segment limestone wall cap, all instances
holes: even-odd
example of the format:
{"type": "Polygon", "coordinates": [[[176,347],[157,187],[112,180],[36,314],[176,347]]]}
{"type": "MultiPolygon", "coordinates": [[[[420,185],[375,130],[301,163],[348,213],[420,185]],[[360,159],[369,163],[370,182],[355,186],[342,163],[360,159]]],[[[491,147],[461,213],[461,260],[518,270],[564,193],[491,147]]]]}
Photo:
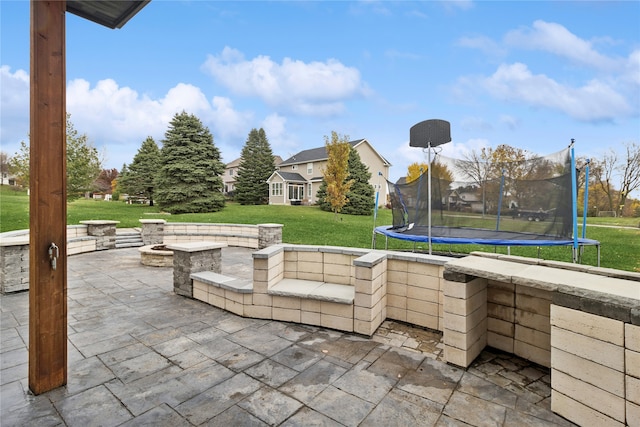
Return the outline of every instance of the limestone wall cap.
{"type": "Polygon", "coordinates": [[[165,224],[167,221],[163,219],[140,219],[139,222],[143,224],[165,224]]]}
{"type": "Polygon", "coordinates": [[[81,224],[88,225],[115,225],[120,223],[120,221],[108,220],[86,220],[84,221],[80,221],[81,224]]]}
{"type": "Polygon", "coordinates": [[[169,245],[167,245],[167,249],[175,251],[192,252],[196,252],[223,248],[228,246],[227,243],[200,241],[202,242],[194,242],[176,243],[169,245]]]}

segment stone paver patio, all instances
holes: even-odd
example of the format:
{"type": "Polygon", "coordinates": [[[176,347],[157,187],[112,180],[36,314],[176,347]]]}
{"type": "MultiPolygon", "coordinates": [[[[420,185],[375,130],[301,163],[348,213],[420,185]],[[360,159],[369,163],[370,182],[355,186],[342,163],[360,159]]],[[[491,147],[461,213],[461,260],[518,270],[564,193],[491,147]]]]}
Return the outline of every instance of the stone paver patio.
{"type": "MultiPolygon", "coordinates": [[[[510,355],[486,349],[467,371],[442,362],[442,334],[387,320],[371,338],[321,328],[267,320],[246,319],[173,293],[171,269],[141,266],[137,248],[88,253],[68,258],[68,385],[35,397],[27,391],[28,292],[1,296],[0,389],[0,425],[5,426],[267,426],[534,426],[573,425],[550,411],[550,371],[510,355]]],[[[250,249],[227,248],[223,249],[223,274],[251,277],[250,249]]]]}

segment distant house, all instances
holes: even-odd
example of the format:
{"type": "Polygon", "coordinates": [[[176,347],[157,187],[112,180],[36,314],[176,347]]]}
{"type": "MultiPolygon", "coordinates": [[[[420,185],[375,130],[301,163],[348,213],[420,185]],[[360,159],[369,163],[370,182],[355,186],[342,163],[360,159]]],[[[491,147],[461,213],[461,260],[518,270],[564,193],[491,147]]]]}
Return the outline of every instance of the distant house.
{"type": "MultiPolygon", "coordinates": [[[[232,196],[235,189],[235,185],[239,167],[241,162],[241,158],[238,158],[227,164],[226,163],[225,170],[223,176],[223,193],[226,195],[232,196]]],[[[282,164],[282,158],[278,155],[274,156],[274,161],[276,169],[281,162],[282,164]]]]}
{"type": "Polygon", "coordinates": [[[15,186],[16,184],[16,177],[13,175],[6,172],[3,172],[1,176],[0,182],[2,185],[6,185],[15,186]]]}
{"type": "MultiPolygon", "coordinates": [[[[323,179],[323,173],[328,161],[327,149],[323,146],[302,151],[282,162],[268,180],[270,192],[269,204],[304,204],[311,205],[317,202],[316,195],[323,179]]],[[[378,205],[385,205],[387,196],[387,186],[385,180],[388,179],[390,164],[384,157],[380,155],[365,138],[348,142],[358,153],[363,163],[368,167],[371,174],[370,183],[379,194],[378,205]]]]}
{"type": "Polygon", "coordinates": [[[447,201],[449,210],[466,211],[478,213],[482,213],[483,209],[482,197],[478,192],[453,190],[449,194],[447,201]]]}

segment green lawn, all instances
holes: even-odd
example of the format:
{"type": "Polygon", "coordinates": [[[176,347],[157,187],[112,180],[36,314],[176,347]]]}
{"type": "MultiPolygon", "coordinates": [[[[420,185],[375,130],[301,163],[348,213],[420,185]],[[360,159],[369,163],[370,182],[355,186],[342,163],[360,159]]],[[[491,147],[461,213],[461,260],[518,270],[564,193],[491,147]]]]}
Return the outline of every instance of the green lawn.
{"type": "MultiPolygon", "coordinates": [[[[170,222],[243,223],[255,224],[262,223],[283,223],[283,241],[290,243],[345,246],[371,248],[374,220],[372,216],[333,215],[315,207],[297,206],[246,206],[230,203],[219,213],[167,215],[161,213],[158,208],[144,205],[128,205],[124,203],[81,199],[68,204],[68,224],[79,224],[81,220],[104,219],[120,221],[119,227],[140,227],[139,220],[145,218],[162,218],[170,222]]],[[[630,271],[640,271],[640,231],[638,218],[588,218],[587,237],[601,242],[601,266],[630,271]],[[609,226],[621,226],[630,228],[615,228],[609,226]]],[[[4,185],[0,190],[0,232],[28,228],[28,197],[25,192],[15,192],[4,185]]],[[[571,249],[567,247],[511,247],[511,254],[564,261],[571,261],[571,249]]],[[[508,248],[476,245],[443,245],[433,244],[433,251],[467,253],[471,251],[480,251],[506,253],[508,248]]],[[[388,239],[388,249],[409,250],[414,249],[414,243],[388,239]]],[[[596,248],[585,247],[582,263],[596,265],[596,248]]],[[[384,209],[378,212],[376,225],[391,224],[391,211],[384,209]]],[[[377,236],[376,247],[381,250],[385,244],[384,236],[377,236]]],[[[417,250],[427,250],[427,243],[415,245],[417,250]]]]}

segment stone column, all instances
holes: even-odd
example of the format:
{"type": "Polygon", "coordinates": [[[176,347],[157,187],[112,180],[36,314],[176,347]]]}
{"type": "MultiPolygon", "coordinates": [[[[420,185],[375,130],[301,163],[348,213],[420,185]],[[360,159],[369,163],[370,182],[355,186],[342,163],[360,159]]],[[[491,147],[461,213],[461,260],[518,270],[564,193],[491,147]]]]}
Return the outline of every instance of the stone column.
{"type": "Polygon", "coordinates": [[[487,279],[472,276],[462,273],[449,271],[445,265],[444,275],[444,298],[443,335],[445,347],[445,361],[454,365],[467,368],[487,345],[487,279]]]}
{"type": "Polygon", "coordinates": [[[270,246],[282,243],[282,224],[268,223],[270,224],[258,224],[259,232],[258,249],[262,249],[270,246]]]}
{"type": "Polygon", "coordinates": [[[115,249],[116,230],[116,226],[120,221],[102,220],[90,220],[86,221],[80,221],[81,224],[87,225],[87,235],[96,237],[96,251],[104,250],[115,249]]]}
{"type": "Polygon", "coordinates": [[[354,306],[354,322],[353,331],[371,337],[386,318],[386,292],[387,270],[387,259],[385,253],[375,252],[371,252],[354,260],[356,279],[355,283],[354,306]]]}
{"type": "Polygon", "coordinates": [[[162,244],[164,241],[164,226],[166,221],[162,219],[141,219],[140,222],[142,224],[141,235],[144,245],[153,245],[162,244]]]}
{"type": "Polygon", "coordinates": [[[21,291],[29,289],[29,236],[25,237],[4,239],[0,242],[0,293],[4,294],[8,293],[21,291]]]}
{"type": "Polygon", "coordinates": [[[227,243],[204,242],[196,242],[178,243],[166,246],[168,250],[173,250],[174,283],[174,292],[179,295],[193,298],[193,283],[190,274],[204,271],[212,271],[216,273],[221,273],[221,249],[227,246],[227,243]]]}

